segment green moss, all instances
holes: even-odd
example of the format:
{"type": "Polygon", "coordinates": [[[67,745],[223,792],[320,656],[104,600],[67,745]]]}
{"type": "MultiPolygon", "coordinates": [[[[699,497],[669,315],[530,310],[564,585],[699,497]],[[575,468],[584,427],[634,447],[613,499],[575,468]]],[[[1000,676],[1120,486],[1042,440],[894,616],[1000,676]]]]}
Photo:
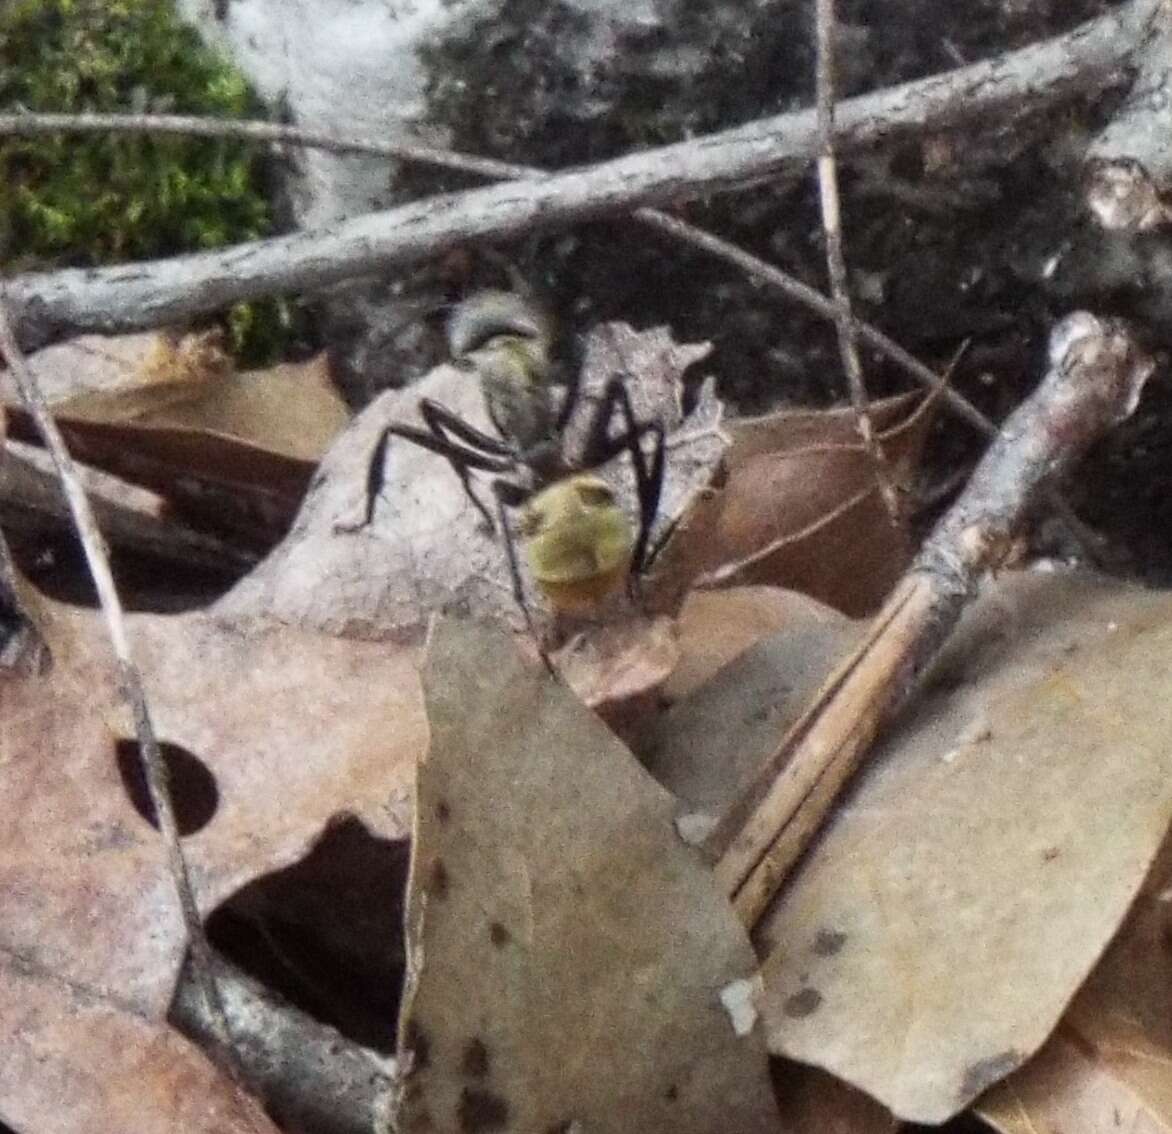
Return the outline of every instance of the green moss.
{"type": "MultiPolygon", "coordinates": [[[[227,140],[155,136],[89,134],[0,139],[0,260],[8,271],[65,266],[88,266],[209,249],[266,235],[272,230],[272,216],[263,188],[263,172],[257,147],[227,140]]],[[[119,111],[165,112],[227,118],[256,117],[262,110],[245,79],[177,18],[170,0],[5,0],[0,5],[0,108],[58,112],[119,111]]],[[[238,353],[253,361],[274,352],[285,332],[275,304],[255,304],[233,312],[228,321],[238,353]]]]}

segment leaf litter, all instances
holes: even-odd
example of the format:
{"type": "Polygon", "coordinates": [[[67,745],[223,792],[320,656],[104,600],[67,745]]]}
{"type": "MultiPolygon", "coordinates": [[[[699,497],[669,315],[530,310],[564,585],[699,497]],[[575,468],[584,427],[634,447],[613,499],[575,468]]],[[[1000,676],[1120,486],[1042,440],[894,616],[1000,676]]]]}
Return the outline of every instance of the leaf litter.
{"type": "MultiPolygon", "coordinates": [[[[429,709],[443,725],[420,774],[414,872],[405,1048],[415,1053],[403,1094],[409,1122],[440,1112],[469,1129],[491,1129],[502,1113],[548,1117],[552,1126],[597,1113],[600,1129],[678,1129],[690,1089],[695,1129],[753,1129],[777,1128],[756,1045],[762,1011],[770,1050],[825,1067],[906,1118],[941,1122],[1039,1050],[1120,922],[1169,820],[1159,689],[1164,597],[1098,580],[1036,576],[993,585],[936,668],[935,684],[889,739],[757,932],[761,976],[678,822],[719,812],[860,630],[809,599],[765,585],[692,593],[675,624],[655,620],[651,637],[614,622],[618,648],[571,640],[593,703],[655,718],[631,735],[675,800],[653,787],[604,728],[484,630],[439,628],[429,664],[429,709]],[[658,715],[648,697],[659,687],[669,709],[658,715]]],[[[332,447],[294,531],[269,561],[206,614],[133,622],[163,740],[208,766],[219,796],[184,840],[207,908],[306,852],[330,820],[349,810],[390,838],[407,832],[413,764],[427,746],[412,653],[385,640],[417,641],[426,609],[456,609],[516,622],[499,548],[476,524],[447,466],[404,446],[398,482],[388,477],[389,515],[366,537],[343,536],[334,525],[355,507],[376,432],[429,393],[475,422],[481,399],[466,375],[441,366],[419,387],[389,395],[332,447]],[[269,708],[298,672],[298,689],[330,690],[320,711],[301,695],[269,708]],[[404,535],[393,528],[426,503],[431,521],[404,535]],[[461,575],[432,586],[445,563],[461,575]]],[[[111,750],[130,733],[91,617],[46,607],[57,705],[83,704],[94,687],[111,691],[95,721],[65,719],[11,677],[0,692],[23,734],[49,736],[56,758],[8,795],[39,806],[13,828],[32,843],[11,856],[4,984],[37,1024],[22,1040],[58,1044],[83,1078],[91,1052],[72,1052],[51,1025],[63,987],[114,1018],[183,1061],[195,1055],[158,1023],[181,953],[180,927],[154,838],[130,805],[111,750]],[[52,780],[64,752],[72,775],[52,780]]],[[[705,568],[749,560],[724,580],[787,579],[851,612],[868,607],[903,566],[907,532],[851,526],[867,570],[848,544],[826,543],[821,521],[745,535],[735,516],[751,514],[760,484],[782,493],[818,483],[823,519],[836,520],[860,463],[834,415],[777,415],[734,433],[733,476],[720,482],[720,405],[702,398],[677,447],[697,446],[667,505],[688,541],[741,531],[705,568]],[[763,540],[785,552],[807,530],[827,577],[809,584],[792,560],[754,557],[763,540]]],[[[1010,1078],[1014,1113],[981,1102],[986,1118],[1013,1134],[1015,1117],[1066,1133],[1131,1099],[1137,1122],[1166,1126],[1167,1035],[1118,993],[1141,970],[1159,987],[1151,949],[1110,966],[1133,932],[1126,930],[1038,1057],[1010,1078]]],[[[792,1066],[786,1122],[794,1129],[890,1130],[897,1119],[847,1086],[792,1066]]],[[[610,331],[625,353],[659,353],[664,395],[679,401],[679,371],[702,349],[610,331]]],[[[915,466],[925,418],[892,401],[898,463],[906,476],[915,466]]],[[[11,1116],[34,1113],[47,1081],[25,1070],[13,1075],[11,1116]]],[[[98,1093],[77,1112],[99,1128],[114,1110],[98,1093]]],[[[598,339],[595,383],[620,363],[598,339]]],[[[6,774],[30,776],[27,751],[6,774]]]]}
{"type": "Polygon", "coordinates": [[[1172,818],[1172,773],[1167,701],[1160,697],[1172,635],[1169,596],[1073,573],[1003,576],[983,594],[934,668],[934,679],[903,722],[889,735],[757,931],[766,989],[763,1005],[771,1051],[822,1066],[866,1091],[908,1121],[943,1122],[1020,1065],[1042,1045],[1123,920],[1172,818]]]}

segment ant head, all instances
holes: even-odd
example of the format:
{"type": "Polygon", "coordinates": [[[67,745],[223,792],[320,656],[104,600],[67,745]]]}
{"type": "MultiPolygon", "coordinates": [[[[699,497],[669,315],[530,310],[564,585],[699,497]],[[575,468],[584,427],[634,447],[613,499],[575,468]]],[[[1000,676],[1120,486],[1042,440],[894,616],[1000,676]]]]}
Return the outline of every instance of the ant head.
{"type": "Polygon", "coordinates": [[[449,347],[453,356],[459,357],[482,347],[492,339],[505,335],[534,340],[539,343],[549,343],[551,329],[545,315],[528,299],[514,292],[499,290],[484,290],[453,306],[447,318],[447,332],[449,347]]]}

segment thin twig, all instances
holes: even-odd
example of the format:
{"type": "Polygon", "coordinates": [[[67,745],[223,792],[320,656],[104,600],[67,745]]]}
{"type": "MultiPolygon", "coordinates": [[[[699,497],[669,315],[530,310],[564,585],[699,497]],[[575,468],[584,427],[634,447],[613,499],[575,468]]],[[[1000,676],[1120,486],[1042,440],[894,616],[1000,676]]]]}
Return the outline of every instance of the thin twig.
{"type": "Polygon", "coordinates": [[[0,288],[0,348],[22,400],[51,455],[84,552],[119,669],[121,689],[131,711],[146,780],[167,853],[168,862],[210,1018],[215,1021],[223,1053],[230,1053],[230,1035],[212,964],[212,952],[202,924],[187,863],[183,853],[171,795],[168,770],[161,753],[151,719],[141,675],[133,659],[120,600],[97,523],[66,446],[38,384],[17,343],[9,315],[6,297],[0,288]]]}
{"type": "MultiPolygon", "coordinates": [[[[17,276],[8,282],[8,295],[18,341],[29,347],[84,329],[119,331],[184,321],[238,302],[277,292],[310,291],[353,277],[419,261],[465,243],[509,238],[662,203],[676,203],[794,172],[817,155],[817,116],[809,109],[576,170],[429,199],[307,231],[161,261],[17,276]]],[[[982,119],[991,124],[1007,112],[1017,116],[1123,78],[1125,64],[1160,0],[1130,0],[1129,4],[1054,39],[966,67],[849,100],[839,106],[839,153],[982,119]]]]}
{"type": "Polygon", "coordinates": [[[1143,387],[1155,368],[1123,323],[1080,313],[1065,318],[1052,332],[1049,371],[1033,395],[1017,409],[978,466],[962,496],[939,523],[909,571],[875,619],[866,641],[831,677],[802,718],[783,736],[750,790],[725,814],[707,846],[717,858],[716,873],[746,924],[753,925],[781,885],[867,753],[878,732],[910,698],[919,677],[957,623],[981,576],[999,563],[1042,484],[1068,470],[1091,443],[1134,411],[1143,387]]]}
{"type": "Polygon", "coordinates": [[[850,399],[855,412],[857,428],[873,466],[880,493],[893,524],[900,522],[901,509],[885,458],[877,440],[869,410],[851,303],[841,223],[841,210],[835,150],[836,86],[835,41],[836,23],[835,0],[816,0],[816,105],[819,137],[818,178],[828,273],[835,310],[835,322],[842,365],[847,376],[850,399]]]}

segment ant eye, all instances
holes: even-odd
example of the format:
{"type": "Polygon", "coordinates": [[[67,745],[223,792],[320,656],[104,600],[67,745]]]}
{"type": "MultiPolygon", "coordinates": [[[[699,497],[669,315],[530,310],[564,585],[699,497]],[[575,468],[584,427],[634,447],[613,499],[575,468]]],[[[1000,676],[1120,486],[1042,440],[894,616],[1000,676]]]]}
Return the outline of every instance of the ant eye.
{"type": "Polygon", "coordinates": [[[537,535],[543,527],[544,519],[543,515],[537,508],[527,507],[521,512],[518,522],[518,528],[523,538],[530,539],[537,535]]]}

